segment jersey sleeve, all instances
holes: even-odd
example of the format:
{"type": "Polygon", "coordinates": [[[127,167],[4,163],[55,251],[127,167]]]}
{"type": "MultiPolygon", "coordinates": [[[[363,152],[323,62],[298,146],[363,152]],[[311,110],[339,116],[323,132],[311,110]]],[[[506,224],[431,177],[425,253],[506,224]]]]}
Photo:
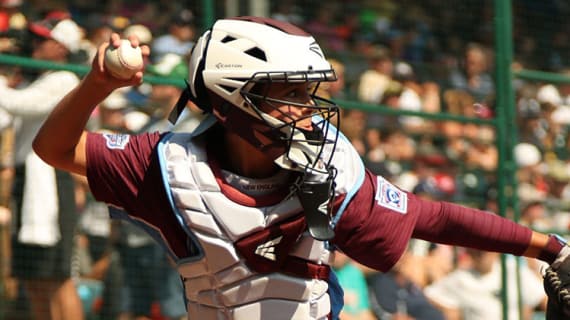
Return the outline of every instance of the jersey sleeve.
{"type": "Polygon", "coordinates": [[[409,241],[412,237],[438,243],[474,248],[487,251],[492,251],[522,255],[530,243],[532,230],[513,221],[492,213],[451,203],[430,201],[399,189],[382,177],[366,171],[363,184],[347,206],[335,228],[336,235],[333,243],[346,254],[360,263],[381,271],[387,271],[395,264],[406,249],[409,241]]]}
{"type": "Polygon", "coordinates": [[[162,176],[159,164],[156,147],[163,135],[155,132],[135,135],[89,133],[87,139],[87,176],[90,188],[96,199],[123,209],[128,215],[131,220],[142,221],[152,226],[151,235],[156,236],[167,243],[176,257],[187,257],[190,253],[187,247],[187,235],[171,210],[162,181],[162,176]]]}
{"type": "Polygon", "coordinates": [[[146,178],[147,170],[153,161],[154,147],[160,139],[160,135],[156,133],[148,133],[137,135],[98,133],[88,133],[86,150],[87,162],[87,177],[91,191],[97,200],[125,209],[134,208],[140,189],[146,178]]]}
{"type": "Polygon", "coordinates": [[[389,270],[398,260],[405,250],[413,232],[419,212],[414,196],[396,187],[381,176],[377,176],[366,170],[363,184],[347,206],[335,228],[335,238],[332,243],[353,259],[367,266],[384,272],[389,270]]]}

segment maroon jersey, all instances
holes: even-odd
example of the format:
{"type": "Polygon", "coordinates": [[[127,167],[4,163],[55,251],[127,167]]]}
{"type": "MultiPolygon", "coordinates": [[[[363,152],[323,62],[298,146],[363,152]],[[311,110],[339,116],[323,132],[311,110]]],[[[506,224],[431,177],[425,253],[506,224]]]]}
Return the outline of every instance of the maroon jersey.
{"type": "MultiPolygon", "coordinates": [[[[435,242],[472,247],[485,250],[506,252],[521,255],[530,243],[531,230],[493,214],[452,204],[427,201],[400,190],[384,179],[365,170],[363,183],[348,204],[336,224],[333,244],[358,262],[381,271],[388,271],[404,252],[410,238],[415,237],[435,242]]],[[[163,135],[152,133],[133,136],[89,133],[87,141],[87,175],[92,192],[96,199],[124,209],[133,218],[144,221],[158,231],[179,258],[187,256],[187,236],[170,207],[161,177],[156,147],[163,135]]],[[[220,184],[224,179],[217,179],[220,184]]]]}

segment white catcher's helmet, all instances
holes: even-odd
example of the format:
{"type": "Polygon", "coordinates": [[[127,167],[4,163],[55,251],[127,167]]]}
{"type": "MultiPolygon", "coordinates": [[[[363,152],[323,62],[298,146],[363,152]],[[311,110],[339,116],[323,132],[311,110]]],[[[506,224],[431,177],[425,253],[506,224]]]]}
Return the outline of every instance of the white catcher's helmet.
{"type": "Polygon", "coordinates": [[[197,42],[190,58],[188,86],[189,98],[206,112],[212,112],[224,127],[239,134],[250,143],[273,157],[280,166],[293,170],[326,172],[336,143],[337,133],[329,135],[329,120],[337,118],[338,106],[331,102],[316,96],[315,91],[321,81],[336,81],[336,75],[313,37],[292,24],[267,18],[253,17],[238,17],[217,21],[212,28],[204,33],[197,42]],[[278,82],[284,83],[315,82],[311,105],[276,100],[266,96],[261,90],[251,90],[258,84],[269,84],[278,82]],[[312,131],[302,130],[297,127],[297,119],[279,120],[262,111],[259,107],[261,101],[270,106],[278,102],[315,110],[312,116],[316,116],[312,131]],[[324,161],[318,160],[326,145],[332,147],[327,152],[330,158],[324,161]]]}

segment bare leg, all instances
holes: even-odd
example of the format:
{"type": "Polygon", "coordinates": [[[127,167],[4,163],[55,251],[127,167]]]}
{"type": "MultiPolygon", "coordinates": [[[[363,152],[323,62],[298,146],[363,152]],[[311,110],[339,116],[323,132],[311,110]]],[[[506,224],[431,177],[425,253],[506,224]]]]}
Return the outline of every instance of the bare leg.
{"type": "Polygon", "coordinates": [[[24,282],[26,291],[28,295],[31,309],[32,318],[36,320],[44,319],[49,320],[55,320],[51,314],[50,299],[50,289],[47,281],[39,280],[27,280],[24,282]]]}
{"type": "Polygon", "coordinates": [[[26,289],[30,298],[32,312],[34,319],[61,320],[84,320],[82,305],[73,282],[70,278],[66,280],[32,280],[26,281],[26,289]]]}
{"type": "Polygon", "coordinates": [[[52,300],[52,304],[56,306],[55,309],[60,312],[59,318],[54,318],[57,320],[84,320],[83,308],[82,303],[79,297],[74,283],[72,279],[67,279],[58,287],[52,300]]]}

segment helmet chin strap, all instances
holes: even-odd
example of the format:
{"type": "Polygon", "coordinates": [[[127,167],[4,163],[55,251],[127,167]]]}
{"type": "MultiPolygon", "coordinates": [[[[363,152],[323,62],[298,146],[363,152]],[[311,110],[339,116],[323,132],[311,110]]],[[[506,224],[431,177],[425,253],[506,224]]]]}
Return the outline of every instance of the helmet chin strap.
{"type": "Polygon", "coordinates": [[[330,221],[334,196],[334,169],[329,168],[327,174],[312,172],[308,170],[300,177],[296,185],[296,193],[304,210],[306,220],[309,233],[315,239],[323,241],[331,240],[334,236],[334,231],[331,226],[330,221]]]}
{"type": "Polygon", "coordinates": [[[303,207],[309,233],[313,238],[323,241],[331,240],[334,236],[334,231],[331,226],[330,221],[332,210],[332,204],[334,197],[334,187],[335,169],[328,167],[319,157],[318,146],[310,144],[306,141],[302,143],[295,140],[300,138],[304,139],[305,137],[301,131],[295,129],[294,139],[287,153],[282,155],[274,161],[275,163],[284,169],[302,172],[294,187],[294,191],[303,207]],[[296,137],[299,135],[303,137],[296,137]]]}
{"type": "MultiPolygon", "coordinates": [[[[302,130],[295,128],[288,128],[292,136],[290,140],[290,144],[287,152],[276,158],[274,162],[283,169],[301,172],[302,174],[296,182],[292,191],[296,194],[303,208],[309,233],[313,238],[323,241],[331,240],[334,236],[334,231],[331,226],[330,221],[332,210],[332,204],[334,196],[334,184],[335,172],[334,168],[328,167],[320,158],[320,148],[324,148],[324,145],[311,144],[311,135],[318,136],[318,133],[302,130]]],[[[277,125],[282,124],[277,120],[267,117],[266,120],[273,122],[277,125]]]]}
{"type": "Polygon", "coordinates": [[[177,121],[180,116],[186,107],[188,101],[194,101],[193,97],[192,96],[191,91],[189,88],[189,84],[185,79],[186,88],[182,91],[176,104],[173,108],[168,117],[169,122],[173,125],[176,124],[177,121]]]}

